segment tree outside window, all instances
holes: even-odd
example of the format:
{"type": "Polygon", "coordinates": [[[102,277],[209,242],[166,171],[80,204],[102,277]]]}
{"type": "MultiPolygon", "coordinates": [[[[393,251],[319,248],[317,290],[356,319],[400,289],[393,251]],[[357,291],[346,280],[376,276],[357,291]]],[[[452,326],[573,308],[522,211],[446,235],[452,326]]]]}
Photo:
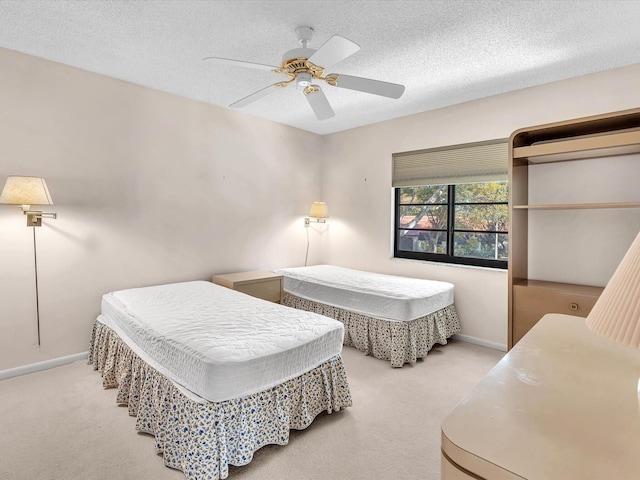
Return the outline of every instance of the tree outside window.
{"type": "Polygon", "coordinates": [[[506,181],[453,185],[432,185],[396,188],[396,228],[394,256],[402,258],[408,258],[502,268],[507,268],[508,248],[508,186],[506,181]]]}

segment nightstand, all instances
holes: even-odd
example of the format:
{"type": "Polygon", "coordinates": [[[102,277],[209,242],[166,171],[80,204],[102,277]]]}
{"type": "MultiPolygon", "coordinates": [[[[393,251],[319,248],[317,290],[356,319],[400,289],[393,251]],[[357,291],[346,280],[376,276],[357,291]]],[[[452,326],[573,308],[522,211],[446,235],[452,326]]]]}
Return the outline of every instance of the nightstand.
{"type": "Polygon", "coordinates": [[[259,298],[277,303],[281,303],[283,277],[268,271],[252,271],[248,272],[240,272],[213,276],[211,281],[216,284],[259,298]]]}

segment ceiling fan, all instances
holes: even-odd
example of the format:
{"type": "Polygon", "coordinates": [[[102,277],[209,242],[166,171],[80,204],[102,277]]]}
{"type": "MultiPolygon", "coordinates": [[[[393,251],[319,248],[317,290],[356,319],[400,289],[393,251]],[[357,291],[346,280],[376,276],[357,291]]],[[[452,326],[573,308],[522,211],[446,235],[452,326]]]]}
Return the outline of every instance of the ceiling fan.
{"type": "Polygon", "coordinates": [[[335,73],[324,74],[328,69],[357,52],[361,48],[357,44],[339,35],[334,35],[317,50],[308,48],[308,44],[314,33],[313,27],[302,26],[295,30],[301,48],[296,48],[288,51],[283,55],[281,67],[254,63],[218,57],[207,57],[202,60],[210,60],[220,63],[269,71],[289,76],[288,80],[279,82],[261,89],[231,104],[230,107],[241,108],[279,89],[294,83],[304,88],[303,92],[316,116],[320,120],[328,119],[336,115],[319,85],[313,84],[314,80],[322,80],[331,86],[354,90],[396,99],[400,98],[406,88],[402,85],[365,78],[335,73]]]}

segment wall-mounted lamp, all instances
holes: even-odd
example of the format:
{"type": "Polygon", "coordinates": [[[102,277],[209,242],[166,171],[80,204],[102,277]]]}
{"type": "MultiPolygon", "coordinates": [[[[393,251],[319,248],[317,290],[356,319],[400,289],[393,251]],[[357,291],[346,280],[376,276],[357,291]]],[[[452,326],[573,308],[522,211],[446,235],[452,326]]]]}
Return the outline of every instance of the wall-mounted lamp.
{"type": "Polygon", "coordinates": [[[316,223],[326,223],[326,218],[329,217],[327,204],[324,202],[313,202],[309,212],[309,216],[304,219],[304,226],[307,227],[306,233],[307,235],[307,245],[304,265],[307,266],[309,247],[309,233],[308,228],[310,224],[310,219],[314,218],[316,223]]]}
{"type": "Polygon", "coordinates": [[[305,227],[308,227],[310,222],[310,218],[315,219],[316,223],[326,223],[326,220],[329,216],[328,212],[328,208],[325,202],[313,202],[309,212],[309,216],[305,218],[305,227]]]}
{"type": "Polygon", "coordinates": [[[51,212],[44,212],[31,210],[31,205],[53,205],[53,204],[45,179],[37,177],[15,176],[9,176],[0,195],[0,204],[20,205],[23,212],[27,217],[27,225],[32,227],[41,226],[42,218],[56,218],[58,214],[51,212]]]}
{"type": "MultiPolygon", "coordinates": [[[[52,205],[53,202],[45,181],[43,178],[36,177],[16,176],[9,176],[0,195],[0,204],[16,205],[20,205],[23,212],[27,217],[27,226],[38,227],[42,225],[42,218],[57,218],[57,214],[52,212],[44,212],[31,210],[31,205],[52,205]]],[[[36,242],[36,230],[34,227],[33,232],[34,264],[35,276],[36,309],[37,323],[37,341],[39,346],[41,345],[40,334],[39,302],[38,285],[37,253],[36,242]]]]}

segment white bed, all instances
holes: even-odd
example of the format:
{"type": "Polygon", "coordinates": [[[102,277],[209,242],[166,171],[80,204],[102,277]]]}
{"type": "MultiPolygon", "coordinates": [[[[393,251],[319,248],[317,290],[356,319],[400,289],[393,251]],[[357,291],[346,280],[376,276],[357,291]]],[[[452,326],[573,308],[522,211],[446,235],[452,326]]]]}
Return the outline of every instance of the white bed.
{"type": "Polygon", "coordinates": [[[345,331],[341,323],[314,313],[297,311],[204,281],[196,281],[116,291],[103,296],[101,313],[94,325],[89,360],[103,375],[105,387],[118,387],[118,403],[128,404],[130,413],[138,417],[136,429],[156,435],[156,450],[163,453],[165,464],[183,471],[188,478],[227,478],[229,465],[243,465],[251,461],[254,451],[269,443],[286,444],[290,428],[305,429],[320,411],[332,412],[351,405],[350,392],[340,355],[345,331]]]}
{"type": "Polygon", "coordinates": [[[299,309],[316,312],[341,321],[345,326],[344,344],[355,347],[375,357],[391,361],[392,366],[400,367],[405,363],[414,363],[426,354],[436,343],[445,344],[450,336],[461,330],[454,304],[454,285],[450,283],[375,273],[328,265],[318,265],[309,267],[284,268],[274,271],[284,277],[284,291],[283,304],[299,309]]]}

